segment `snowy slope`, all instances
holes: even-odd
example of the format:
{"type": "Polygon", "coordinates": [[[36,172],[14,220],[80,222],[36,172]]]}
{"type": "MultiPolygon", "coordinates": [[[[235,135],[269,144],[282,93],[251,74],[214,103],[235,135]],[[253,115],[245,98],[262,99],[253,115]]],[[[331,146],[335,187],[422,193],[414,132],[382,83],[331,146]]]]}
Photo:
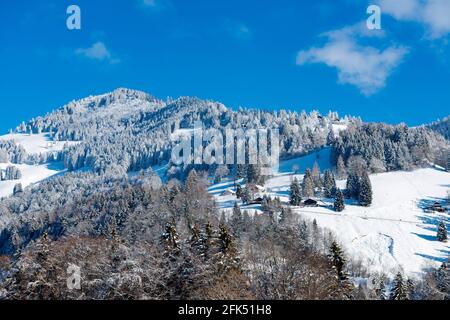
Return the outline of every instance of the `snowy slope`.
{"type": "Polygon", "coordinates": [[[15,133],[11,134],[0,136],[0,140],[9,140],[13,141],[17,144],[22,146],[28,154],[37,154],[50,152],[59,151],[63,150],[65,144],[72,145],[78,142],[59,141],[55,142],[48,133],[34,134],[24,134],[15,133]]]}
{"type": "MultiPolygon", "coordinates": [[[[13,193],[13,189],[16,184],[21,183],[24,188],[28,186],[39,182],[57,174],[59,174],[65,171],[62,163],[56,163],[37,165],[0,163],[0,169],[4,170],[7,166],[11,165],[17,167],[21,172],[23,177],[19,180],[7,181],[0,181],[0,198],[9,196],[13,193]]],[[[62,151],[65,145],[72,145],[80,142],[68,142],[64,141],[54,142],[50,134],[46,133],[38,134],[20,134],[14,133],[0,136],[0,140],[12,140],[17,144],[22,146],[28,154],[41,154],[51,152],[62,151]]]]}
{"type": "MultiPolygon", "coordinates": [[[[371,177],[374,194],[373,204],[369,209],[347,202],[344,213],[337,213],[332,210],[332,200],[326,200],[317,208],[294,208],[295,212],[308,219],[315,219],[320,226],[332,230],[345,249],[348,254],[361,261],[370,270],[374,272],[383,272],[392,275],[401,270],[411,277],[419,276],[425,267],[438,266],[450,256],[450,249],[448,244],[436,241],[436,226],[440,219],[444,218],[449,224],[450,220],[446,214],[426,213],[423,208],[436,201],[441,201],[445,198],[450,187],[450,173],[432,168],[427,168],[409,172],[395,172],[373,175],[371,177]]],[[[267,195],[280,197],[283,202],[288,202],[289,187],[294,175],[284,173],[280,173],[266,183],[267,195]]],[[[233,189],[233,182],[225,182],[211,187],[209,191],[214,195],[219,206],[226,212],[230,212],[236,198],[232,195],[222,195],[223,191],[229,188],[233,189]]],[[[291,160],[279,166],[286,169],[292,167],[292,162],[306,164],[312,161],[311,155],[303,159],[291,160]]],[[[241,206],[252,214],[256,212],[261,213],[259,204],[251,206],[241,206]]],[[[341,188],[345,188],[345,180],[337,182],[341,188]]],[[[303,175],[296,175],[300,180],[303,175]]]]}
{"type": "Polygon", "coordinates": [[[18,180],[6,181],[0,181],[0,198],[10,196],[13,192],[13,188],[17,183],[21,183],[24,188],[32,184],[37,183],[43,180],[60,173],[64,172],[63,163],[57,163],[38,165],[14,164],[10,164],[0,163],[0,169],[5,169],[8,165],[12,165],[16,167],[21,171],[22,175],[22,179],[18,180]]]}

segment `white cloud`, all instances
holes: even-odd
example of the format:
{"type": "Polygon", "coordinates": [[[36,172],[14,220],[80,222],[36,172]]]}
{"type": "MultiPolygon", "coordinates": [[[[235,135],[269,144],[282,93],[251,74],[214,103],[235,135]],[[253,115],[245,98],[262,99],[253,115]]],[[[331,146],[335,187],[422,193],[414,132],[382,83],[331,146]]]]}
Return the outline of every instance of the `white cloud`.
{"type": "Polygon", "coordinates": [[[102,42],[95,42],[91,47],[85,48],[80,48],[75,51],[76,54],[83,56],[90,59],[101,61],[106,61],[112,64],[114,64],[120,62],[120,60],[116,58],[113,58],[111,53],[104,43],[102,42]]]}
{"type": "Polygon", "coordinates": [[[428,37],[432,39],[442,38],[450,33],[450,0],[378,0],[383,12],[392,16],[396,19],[402,21],[412,21],[424,24],[426,26],[428,33],[428,37]]]}
{"type": "Polygon", "coordinates": [[[321,47],[315,47],[299,52],[297,58],[297,65],[303,65],[309,63],[322,63],[330,67],[337,68],[339,83],[344,84],[350,84],[356,86],[364,95],[368,96],[373,94],[385,87],[387,79],[393,71],[401,62],[408,51],[405,47],[397,46],[392,46],[382,50],[369,46],[359,45],[358,40],[363,37],[373,36],[382,37],[384,33],[380,32],[371,34],[366,33],[360,25],[354,26],[332,31],[321,35],[327,38],[326,43],[321,47]]]}

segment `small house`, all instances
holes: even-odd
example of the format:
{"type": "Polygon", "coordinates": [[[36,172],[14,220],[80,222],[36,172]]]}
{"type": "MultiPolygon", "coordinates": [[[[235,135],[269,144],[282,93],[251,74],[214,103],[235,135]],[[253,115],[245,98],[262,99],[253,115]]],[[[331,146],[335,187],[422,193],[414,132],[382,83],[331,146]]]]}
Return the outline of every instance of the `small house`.
{"type": "Polygon", "coordinates": [[[262,197],[258,197],[252,200],[248,203],[249,205],[262,204],[263,200],[263,198],[262,197]]]}
{"type": "Polygon", "coordinates": [[[319,206],[317,201],[312,199],[309,199],[305,200],[303,204],[305,205],[303,206],[310,207],[317,207],[319,206]]]}
{"type": "Polygon", "coordinates": [[[440,203],[436,202],[429,208],[430,211],[443,213],[444,211],[445,213],[445,210],[440,203]]]}

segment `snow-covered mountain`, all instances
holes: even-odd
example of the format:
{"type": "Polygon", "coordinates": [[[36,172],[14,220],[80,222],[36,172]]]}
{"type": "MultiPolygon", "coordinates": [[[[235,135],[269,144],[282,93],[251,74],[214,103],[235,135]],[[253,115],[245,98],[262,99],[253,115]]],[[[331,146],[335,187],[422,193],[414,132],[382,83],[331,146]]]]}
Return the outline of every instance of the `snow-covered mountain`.
{"type": "MultiPolygon", "coordinates": [[[[204,130],[246,129],[267,128],[280,130],[280,168],[261,185],[261,196],[276,197],[288,208],[289,188],[295,176],[301,181],[306,168],[312,168],[316,162],[321,169],[335,171],[339,166],[350,167],[355,163],[372,173],[373,201],[371,207],[363,207],[350,200],[346,200],[346,209],[340,214],[332,210],[333,200],[317,196],[318,207],[302,208],[292,207],[294,213],[334,233],[352,260],[358,260],[372,272],[384,272],[391,276],[399,270],[411,277],[420,276],[426,266],[437,266],[448,258],[448,244],[435,241],[436,226],[440,219],[448,223],[448,213],[428,213],[423,210],[433,202],[445,203],[450,174],[443,169],[450,150],[448,140],[434,127],[424,126],[412,128],[402,125],[372,124],[353,116],[340,117],[335,111],[323,116],[317,112],[269,111],[254,109],[233,110],[218,102],[186,97],[162,100],[145,93],[128,89],[119,89],[113,92],[72,102],[46,115],[21,124],[9,133],[0,137],[0,197],[6,197],[0,201],[0,254],[11,254],[26,247],[47,231],[56,239],[69,235],[103,236],[110,234],[111,221],[132,240],[137,229],[163,227],[169,212],[194,212],[202,216],[213,213],[218,217],[223,210],[231,214],[235,201],[251,214],[264,214],[260,204],[244,205],[235,195],[235,180],[245,185],[238,166],[194,165],[178,166],[171,162],[171,151],[181,138],[194,134],[194,122],[201,121],[204,130]],[[216,201],[200,199],[194,205],[184,198],[177,198],[180,187],[176,179],[183,184],[192,169],[205,172],[206,181],[223,180],[209,186],[209,192],[216,201]],[[129,221],[130,210],[139,217],[140,212],[151,213],[153,218],[142,222],[138,219],[129,221]],[[113,206],[103,206],[108,193],[119,193],[113,206]]],[[[346,179],[336,182],[341,189],[345,189],[346,179]]],[[[195,195],[201,197],[206,191],[199,187],[195,195]]]]}

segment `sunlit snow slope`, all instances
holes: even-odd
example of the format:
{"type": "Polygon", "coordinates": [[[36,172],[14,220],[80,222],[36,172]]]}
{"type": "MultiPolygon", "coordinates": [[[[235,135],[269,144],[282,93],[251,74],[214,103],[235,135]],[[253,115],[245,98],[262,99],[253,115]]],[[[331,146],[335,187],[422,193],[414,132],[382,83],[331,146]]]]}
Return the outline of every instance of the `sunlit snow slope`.
{"type": "MultiPolygon", "coordinates": [[[[411,276],[419,276],[426,266],[438,266],[448,258],[450,254],[449,244],[436,241],[437,224],[441,218],[449,224],[448,214],[426,213],[424,209],[436,201],[444,201],[450,188],[450,173],[432,168],[428,168],[409,172],[394,172],[371,175],[371,179],[373,187],[373,204],[369,209],[347,202],[345,212],[337,213],[332,210],[332,200],[321,200],[319,208],[293,208],[298,214],[309,219],[315,219],[319,225],[333,231],[349,255],[363,262],[366,267],[375,272],[384,272],[391,275],[400,270],[411,276]]],[[[283,170],[265,184],[266,194],[272,196],[279,196],[281,200],[287,203],[290,183],[295,175],[285,172],[294,165],[303,172],[306,166],[312,167],[316,155],[309,156],[283,162],[280,166],[283,170]]],[[[223,191],[234,188],[233,182],[225,182],[211,187],[210,191],[215,197],[220,207],[226,211],[230,211],[236,199],[234,195],[222,195],[223,191]]],[[[318,164],[322,163],[322,169],[327,168],[325,157],[328,152],[326,148],[319,153],[318,164]]],[[[243,209],[247,209],[252,213],[256,212],[261,213],[259,205],[245,206],[241,204],[243,209]]],[[[345,180],[337,182],[341,188],[345,188],[345,180]]],[[[300,180],[303,175],[296,175],[300,180]]]]}
{"type": "MultiPolygon", "coordinates": [[[[6,197],[11,195],[16,184],[21,183],[24,188],[30,185],[41,181],[64,171],[62,163],[56,163],[37,165],[20,164],[0,163],[0,169],[4,170],[7,166],[11,165],[16,167],[22,172],[22,177],[20,180],[0,181],[0,197],[6,197]]],[[[65,144],[73,144],[78,142],[54,142],[48,133],[44,133],[42,134],[9,134],[0,136],[0,140],[12,140],[17,144],[22,146],[28,154],[38,154],[59,151],[63,149],[65,144]]]]}

